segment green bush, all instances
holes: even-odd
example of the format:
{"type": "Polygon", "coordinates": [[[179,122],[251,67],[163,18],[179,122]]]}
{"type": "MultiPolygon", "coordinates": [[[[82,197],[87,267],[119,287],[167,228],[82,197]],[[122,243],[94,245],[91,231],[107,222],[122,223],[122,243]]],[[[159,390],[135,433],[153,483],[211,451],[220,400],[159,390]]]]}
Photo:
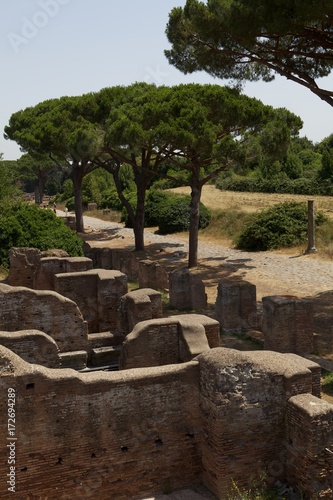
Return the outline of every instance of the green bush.
{"type": "Polygon", "coordinates": [[[8,252],[11,247],[30,247],[37,248],[43,251],[54,248],[65,250],[70,256],[83,256],[82,242],[70,228],[50,210],[41,209],[34,205],[28,205],[23,203],[12,206],[10,211],[4,210],[0,217],[0,265],[8,266],[8,252]]]}
{"type": "MultiPolygon", "coordinates": [[[[180,196],[154,189],[147,190],[145,205],[145,227],[153,227],[158,226],[160,233],[165,234],[189,230],[190,204],[191,196],[180,196]]],[[[208,226],[211,218],[211,212],[200,202],[200,219],[199,228],[202,229],[208,226]]],[[[126,227],[132,227],[126,209],[122,209],[122,222],[125,222],[126,227]]],[[[136,192],[130,192],[127,197],[132,206],[135,207],[136,201],[136,192]]]]}
{"type": "Polygon", "coordinates": [[[103,193],[102,202],[101,200],[100,208],[104,209],[108,208],[114,210],[121,211],[123,206],[121,201],[120,200],[115,186],[108,189],[108,190],[103,193]]]}
{"type": "Polygon", "coordinates": [[[163,191],[156,189],[152,189],[147,192],[145,207],[145,227],[152,227],[159,226],[160,219],[161,213],[165,210],[168,205],[170,198],[173,198],[173,196],[163,191]]]}
{"type": "Polygon", "coordinates": [[[248,176],[232,175],[228,177],[219,177],[216,182],[216,187],[221,190],[245,192],[279,193],[314,195],[333,195],[333,185],[329,182],[321,183],[311,178],[304,177],[293,179],[279,177],[275,177],[268,179],[263,179],[258,177],[248,176]]]}
{"type": "MultiPolygon", "coordinates": [[[[307,242],[307,207],[305,203],[291,202],[276,205],[253,216],[252,219],[240,235],[236,243],[237,248],[250,251],[263,251],[285,247],[295,246],[307,242]]],[[[323,224],[328,218],[321,212],[317,212],[315,219],[316,226],[323,224]]]]}
{"type": "MultiPolygon", "coordinates": [[[[191,199],[190,196],[169,196],[166,203],[163,203],[159,214],[159,232],[162,234],[167,234],[177,232],[186,231],[189,229],[190,215],[190,203],[191,199]]],[[[200,202],[200,212],[199,229],[202,229],[208,226],[211,218],[211,212],[200,202]]]]}

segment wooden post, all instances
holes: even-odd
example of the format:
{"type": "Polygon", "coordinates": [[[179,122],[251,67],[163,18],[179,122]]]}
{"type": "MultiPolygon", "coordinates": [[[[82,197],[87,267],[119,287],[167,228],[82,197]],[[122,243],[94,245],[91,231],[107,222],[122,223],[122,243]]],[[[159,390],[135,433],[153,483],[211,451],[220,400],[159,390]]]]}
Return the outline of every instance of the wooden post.
{"type": "Polygon", "coordinates": [[[315,247],[315,229],[314,208],[314,200],[308,200],[308,246],[305,252],[306,254],[313,253],[317,252],[317,249],[315,247]]]}

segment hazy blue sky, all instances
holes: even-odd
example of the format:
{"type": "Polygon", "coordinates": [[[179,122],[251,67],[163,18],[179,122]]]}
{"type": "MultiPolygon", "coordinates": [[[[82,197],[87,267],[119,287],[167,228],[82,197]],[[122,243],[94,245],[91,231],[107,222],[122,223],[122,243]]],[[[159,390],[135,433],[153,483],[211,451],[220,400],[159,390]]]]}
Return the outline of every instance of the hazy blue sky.
{"type": "MultiPolygon", "coordinates": [[[[47,99],[67,95],[77,95],[115,85],[127,85],[139,81],[168,85],[191,82],[227,84],[202,72],[186,76],[168,64],[163,51],[169,47],[165,34],[165,29],[169,13],[174,6],[184,6],[186,0],[6,0],[2,0],[0,8],[0,33],[2,88],[0,99],[0,127],[2,132],[12,113],[47,99]]],[[[333,109],[300,85],[278,78],[275,83],[264,83],[246,84],[244,92],[276,107],[285,107],[302,117],[304,124],[301,133],[316,143],[333,132],[333,109]]],[[[16,159],[22,154],[15,142],[5,140],[1,133],[0,152],[4,153],[5,159],[16,159]]],[[[333,75],[326,85],[333,88],[333,75]]]]}

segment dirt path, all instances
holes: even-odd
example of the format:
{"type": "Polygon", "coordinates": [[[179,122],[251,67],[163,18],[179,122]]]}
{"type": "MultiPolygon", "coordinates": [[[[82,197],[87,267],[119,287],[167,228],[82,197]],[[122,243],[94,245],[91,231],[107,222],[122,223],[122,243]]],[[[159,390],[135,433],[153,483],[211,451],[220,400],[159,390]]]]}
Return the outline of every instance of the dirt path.
{"type": "MultiPolygon", "coordinates": [[[[215,276],[215,282],[222,276],[228,275],[239,276],[255,284],[257,288],[257,295],[258,299],[266,295],[278,295],[285,294],[303,297],[333,290],[333,262],[329,260],[323,260],[317,255],[302,255],[294,253],[287,254],[276,252],[247,252],[228,247],[221,244],[200,238],[198,255],[199,259],[199,270],[210,280],[215,276]]],[[[145,238],[147,251],[157,255],[169,267],[180,263],[186,265],[188,249],[187,234],[167,235],[159,235],[151,230],[145,229],[145,238]]],[[[134,248],[133,231],[120,224],[102,221],[85,216],[85,225],[93,231],[90,235],[86,238],[91,246],[123,247],[134,248]]]]}
{"type": "MultiPolygon", "coordinates": [[[[315,330],[318,340],[318,352],[333,360],[333,338],[332,334],[333,316],[333,261],[323,259],[317,254],[304,255],[297,253],[261,252],[246,252],[234,249],[217,242],[200,237],[199,246],[199,264],[196,271],[205,283],[209,309],[213,311],[216,299],[218,282],[227,277],[240,277],[256,285],[257,299],[260,303],[262,296],[283,295],[290,295],[302,298],[311,297],[314,303],[314,312],[315,330]]],[[[146,250],[151,258],[158,259],[167,271],[187,265],[188,243],[188,234],[183,234],[161,236],[151,229],[145,229],[146,250]]],[[[85,225],[88,231],[84,238],[90,246],[95,247],[123,248],[134,249],[133,231],[117,223],[107,222],[85,216],[85,225]]]]}

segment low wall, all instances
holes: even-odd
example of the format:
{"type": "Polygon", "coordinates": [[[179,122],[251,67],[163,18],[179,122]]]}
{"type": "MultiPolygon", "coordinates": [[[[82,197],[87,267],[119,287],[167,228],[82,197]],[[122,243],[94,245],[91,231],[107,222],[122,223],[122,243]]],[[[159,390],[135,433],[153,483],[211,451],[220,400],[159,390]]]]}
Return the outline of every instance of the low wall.
{"type": "Polygon", "coordinates": [[[55,290],[60,294],[74,301],[82,312],[85,320],[87,321],[89,333],[108,331],[114,332],[117,327],[117,310],[119,306],[120,299],[127,291],[128,287],[127,280],[127,276],[116,270],[93,269],[85,272],[58,274],[55,277],[55,290]]]}
{"type": "Polygon", "coordinates": [[[25,330],[21,331],[11,332],[0,331],[0,345],[8,348],[21,357],[21,358],[29,363],[38,364],[50,368],[61,368],[61,363],[58,346],[55,341],[48,335],[37,330],[25,330]]]}
{"type": "Polygon", "coordinates": [[[249,489],[262,473],[266,472],[270,481],[289,479],[308,498],[332,499],[331,487],[333,438],[333,407],[310,394],[317,385],[315,364],[298,356],[267,351],[242,352],[223,348],[212,349],[183,364],[124,370],[120,372],[92,372],[83,375],[68,369],[55,370],[29,364],[4,347],[0,345],[0,412],[8,418],[15,416],[15,426],[0,425],[0,454],[3,472],[0,476],[0,498],[6,500],[13,498],[13,491],[8,490],[12,481],[16,498],[47,498],[51,500],[76,500],[89,498],[110,499],[138,499],[202,482],[220,498],[226,498],[234,481],[240,487],[249,489]]]}
{"type": "Polygon", "coordinates": [[[120,372],[78,374],[71,370],[52,370],[27,364],[5,348],[0,347],[0,386],[1,390],[0,409],[3,415],[7,415],[8,404],[7,395],[8,388],[15,391],[16,397],[15,465],[16,469],[16,496],[7,490],[6,477],[7,461],[10,451],[7,447],[7,427],[0,427],[1,460],[4,465],[0,480],[0,495],[2,500],[16,498],[46,498],[55,500],[96,498],[100,500],[121,499],[138,499],[156,492],[188,486],[199,482],[202,468],[200,448],[199,377],[197,361],[181,365],[120,372]]]}
{"type": "Polygon", "coordinates": [[[186,362],[192,359],[196,356],[212,348],[220,345],[219,322],[204,315],[185,315],[177,315],[167,318],[162,318],[139,322],[125,339],[121,353],[120,360],[120,369],[134,368],[182,363],[186,362]]]}
{"type": "Polygon", "coordinates": [[[61,352],[68,351],[87,350],[88,346],[88,336],[87,324],[84,320],[78,306],[72,301],[53,291],[41,291],[23,287],[14,287],[4,284],[0,284],[0,330],[7,331],[18,331],[24,329],[31,329],[38,330],[47,334],[55,341],[58,347],[61,352]]]}

